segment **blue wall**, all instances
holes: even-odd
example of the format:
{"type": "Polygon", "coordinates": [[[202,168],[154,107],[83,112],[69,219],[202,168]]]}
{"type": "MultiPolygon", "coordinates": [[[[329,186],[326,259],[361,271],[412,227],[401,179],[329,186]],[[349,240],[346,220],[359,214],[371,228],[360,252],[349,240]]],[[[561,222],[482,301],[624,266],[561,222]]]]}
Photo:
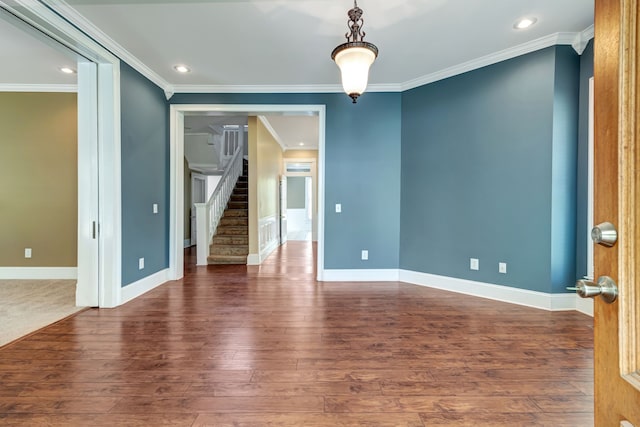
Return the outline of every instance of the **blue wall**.
{"type": "MultiPolygon", "coordinates": [[[[405,92],[402,101],[402,181],[400,267],[404,269],[552,293],[552,161],[554,152],[554,118],[561,118],[557,110],[554,114],[557,57],[564,58],[566,50],[552,47],[405,92]],[[471,257],[480,259],[480,271],[470,271],[468,261],[471,257]],[[498,274],[498,262],[507,262],[508,274],[498,274]]],[[[555,251],[575,252],[575,239],[568,244],[565,238],[555,246],[555,251]]],[[[573,203],[575,192],[563,195],[573,203]]],[[[564,134],[556,125],[555,134],[564,134]]]]}
{"type": "Polygon", "coordinates": [[[580,84],[579,107],[579,131],[577,155],[577,210],[576,233],[576,278],[581,278],[587,274],[587,257],[586,257],[587,245],[592,243],[589,237],[587,225],[588,195],[588,152],[589,80],[593,75],[593,63],[594,59],[593,40],[590,42],[580,58],[580,84]]]}
{"type": "MultiPolygon", "coordinates": [[[[175,94],[170,104],[326,104],[325,189],[325,269],[404,269],[546,292],[563,292],[583,266],[580,254],[587,241],[576,233],[576,200],[579,212],[586,186],[583,167],[584,105],[584,77],[592,73],[592,44],[581,60],[568,46],[552,47],[401,93],[366,93],[354,106],[345,94],[175,94]],[[480,258],[480,271],[469,270],[470,257],[480,258]],[[508,263],[508,274],[498,274],[497,262],[508,263]],[[360,250],[369,249],[369,261],[360,261],[360,250]],[[342,214],[334,213],[335,203],[342,203],[342,214]]],[[[168,267],[168,104],[162,91],[125,64],[122,68],[123,285],[128,284],[168,267]],[[140,272],[137,267],[139,257],[145,257],[146,268],[140,272]],[[151,214],[152,203],[159,203],[160,215],[151,214]]]]}
{"type": "Polygon", "coordinates": [[[125,286],[168,267],[169,241],[169,214],[168,210],[169,178],[168,104],[163,91],[125,63],[121,63],[121,99],[122,215],[122,284],[125,286]],[[138,258],[145,258],[145,267],[142,271],[138,269],[138,258]],[[155,202],[159,205],[159,214],[152,214],[152,207],[155,202]]]}
{"type": "Polygon", "coordinates": [[[365,93],[354,106],[346,94],[175,94],[169,102],[175,104],[326,104],[325,183],[325,269],[398,269],[400,224],[400,161],[401,93],[365,93]],[[362,249],[369,249],[369,260],[363,262],[360,258],[362,249]],[[335,203],[342,203],[342,214],[335,213],[335,203]]]}

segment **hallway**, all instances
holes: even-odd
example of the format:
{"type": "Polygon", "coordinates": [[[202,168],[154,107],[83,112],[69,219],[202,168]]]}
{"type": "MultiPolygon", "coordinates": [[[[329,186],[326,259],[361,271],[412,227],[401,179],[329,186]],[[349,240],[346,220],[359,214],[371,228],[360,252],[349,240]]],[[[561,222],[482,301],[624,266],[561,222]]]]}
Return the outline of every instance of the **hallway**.
{"type": "Polygon", "coordinates": [[[186,253],[185,279],[164,285],[119,308],[86,310],[0,350],[0,424],[18,425],[167,426],[332,426],[349,425],[384,426],[584,426],[593,425],[593,356],[592,319],[578,312],[549,312],[400,283],[315,282],[314,246],[309,242],[289,242],[271,255],[261,266],[220,266],[194,267],[189,249],[186,253]]]}

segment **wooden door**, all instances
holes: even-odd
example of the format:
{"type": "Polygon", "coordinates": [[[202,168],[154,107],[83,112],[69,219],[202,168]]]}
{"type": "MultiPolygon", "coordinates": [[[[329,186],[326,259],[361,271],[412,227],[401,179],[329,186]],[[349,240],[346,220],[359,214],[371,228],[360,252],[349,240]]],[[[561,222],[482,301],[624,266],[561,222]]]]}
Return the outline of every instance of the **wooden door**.
{"type": "Polygon", "coordinates": [[[596,224],[608,221],[616,225],[619,237],[617,244],[611,248],[597,246],[594,251],[596,276],[610,276],[618,283],[619,299],[612,304],[596,299],[594,320],[595,338],[595,426],[600,427],[620,427],[625,421],[636,427],[640,427],[640,276],[638,264],[640,260],[640,143],[637,138],[640,133],[640,90],[638,70],[640,66],[639,33],[639,0],[595,0],[595,45],[594,73],[595,95],[595,192],[594,219],[596,224]]]}

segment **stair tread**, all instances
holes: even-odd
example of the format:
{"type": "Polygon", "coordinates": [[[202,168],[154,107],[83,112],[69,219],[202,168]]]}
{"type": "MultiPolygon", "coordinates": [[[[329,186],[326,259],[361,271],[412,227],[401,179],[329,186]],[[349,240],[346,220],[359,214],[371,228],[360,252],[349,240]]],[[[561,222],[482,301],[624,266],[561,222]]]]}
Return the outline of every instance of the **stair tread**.
{"type": "Polygon", "coordinates": [[[246,260],[247,256],[245,255],[208,255],[208,262],[213,263],[217,262],[224,263],[237,263],[246,264],[246,260]]]}
{"type": "Polygon", "coordinates": [[[216,233],[213,238],[208,259],[209,264],[246,264],[246,259],[249,252],[248,237],[248,177],[244,174],[238,178],[238,179],[217,228],[216,233]],[[235,252],[235,254],[226,254],[223,252],[235,252]]]}

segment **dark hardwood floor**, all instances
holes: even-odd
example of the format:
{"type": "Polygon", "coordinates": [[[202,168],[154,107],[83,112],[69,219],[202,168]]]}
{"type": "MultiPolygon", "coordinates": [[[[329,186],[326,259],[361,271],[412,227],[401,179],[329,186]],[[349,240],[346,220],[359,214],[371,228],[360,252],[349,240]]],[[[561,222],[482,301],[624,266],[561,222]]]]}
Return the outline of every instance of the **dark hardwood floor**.
{"type": "MultiPolygon", "coordinates": [[[[593,358],[592,319],[576,312],[549,312],[400,283],[316,283],[312,248],[309,242],[289,242],[259,267],[235,266],[186,267],[185,279],[162,286],[117,309],[90,309],[0,349],[0,424],[38,426],[394,426],[593,426],[593,358]]],[[[194,252],[188,252],[187,263],[194,263],[194,252]]]]}

